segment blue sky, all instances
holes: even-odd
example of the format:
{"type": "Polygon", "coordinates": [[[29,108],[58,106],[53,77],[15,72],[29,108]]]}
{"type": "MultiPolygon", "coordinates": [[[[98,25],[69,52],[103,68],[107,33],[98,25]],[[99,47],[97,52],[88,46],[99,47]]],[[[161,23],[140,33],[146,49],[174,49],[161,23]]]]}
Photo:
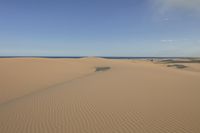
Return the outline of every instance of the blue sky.
{"type": "Polygon", "coordinates": [[[200,0],[0,0],[0,56],[6,56],[10,55],[15,56],[26,55],[33,56],[200,56],[200,0]]]}

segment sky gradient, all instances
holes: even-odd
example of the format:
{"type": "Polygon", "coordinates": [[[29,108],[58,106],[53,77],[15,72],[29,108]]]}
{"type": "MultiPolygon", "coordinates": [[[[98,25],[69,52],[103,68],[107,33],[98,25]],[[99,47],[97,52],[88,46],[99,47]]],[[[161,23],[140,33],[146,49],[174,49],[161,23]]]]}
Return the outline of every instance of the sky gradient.
{"type": "Polygon", "coordinates": [[[200,56],[200,0],[0,0],[0,56],[169,56],[200,56]]]}

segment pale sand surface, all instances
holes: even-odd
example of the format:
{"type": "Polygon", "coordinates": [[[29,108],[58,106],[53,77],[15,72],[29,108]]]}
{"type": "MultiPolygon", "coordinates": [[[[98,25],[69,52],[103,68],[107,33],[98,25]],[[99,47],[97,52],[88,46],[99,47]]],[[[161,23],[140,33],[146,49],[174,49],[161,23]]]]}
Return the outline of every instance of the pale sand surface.
{"type": "Polygon", "coordinates": [[[68,59],[53,59],[9,58],[0,59],[0,133],[200,133],[200,64],[188,64],[189,68],[183,69],[170,68],[160,64],[156,64],[146,61],[118,60],[112,60],[96,58],[68,59]],[[111,69],[101,72],[95,72],[95,67],[111,67],[111,69]]]}

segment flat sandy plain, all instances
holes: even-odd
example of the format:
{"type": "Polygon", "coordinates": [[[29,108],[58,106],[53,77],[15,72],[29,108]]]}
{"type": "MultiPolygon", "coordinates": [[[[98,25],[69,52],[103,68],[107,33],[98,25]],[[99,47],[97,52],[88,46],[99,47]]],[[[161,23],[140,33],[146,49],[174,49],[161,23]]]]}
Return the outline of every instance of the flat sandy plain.
{"type": "Polygon", "coordinates": [[[168,67],[164,64],[147,61],[127,60],[117,60],[97,58],[63,59],[31,58],[0,58],[0,133],[200,133],[200,63],[183,63],[189,67],[182,69],[178,69],[174,67],[168,67]],[[103,71],[95,71],[96,67],[110,67],[110,69],[103,71]]]}

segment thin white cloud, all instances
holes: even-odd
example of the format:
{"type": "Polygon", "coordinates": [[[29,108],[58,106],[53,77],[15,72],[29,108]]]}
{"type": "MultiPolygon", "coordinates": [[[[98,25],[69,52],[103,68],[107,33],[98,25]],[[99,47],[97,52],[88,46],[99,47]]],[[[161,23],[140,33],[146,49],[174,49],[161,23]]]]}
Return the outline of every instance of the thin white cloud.
{"type": "Polygon", "coordinates": [[[169,43],[174,42],[174,40],[159,40],[164,43],[169,43]]]}
{"type": "Polygon", "coordinates": [[[159,7],[162,12],[163,12],[173,9],[181,9],[195,11],[200,11],[200,0],[150,0],[158,7],[159,7]]]}
{"type": "Polygon", "coordinates": [[[169,18],[164,18],[163,21],[169,21],[169,18]]]}

